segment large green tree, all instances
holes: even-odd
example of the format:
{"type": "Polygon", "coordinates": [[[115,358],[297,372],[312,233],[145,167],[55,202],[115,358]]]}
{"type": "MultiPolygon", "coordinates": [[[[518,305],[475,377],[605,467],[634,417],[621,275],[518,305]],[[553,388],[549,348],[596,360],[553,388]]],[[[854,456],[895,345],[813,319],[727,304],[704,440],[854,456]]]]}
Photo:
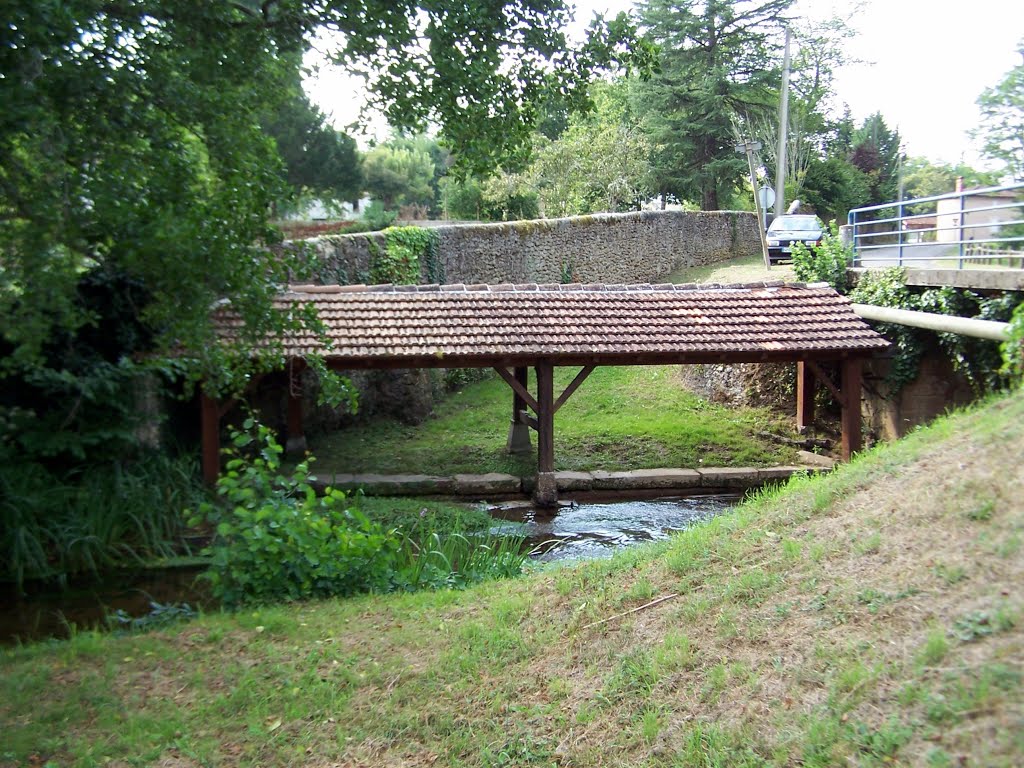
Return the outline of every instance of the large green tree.
{"type": "Polygon", "coordinates": [[[586,82],[601,66],[646,61],[646,47],[629,48],[634,29],[625,17],[593,27],[585,45],[572,50],[563,33],[570,12],[561,0],[471,0],[455,5],[437,0],[209,0],[14,0],[5,4],[0,34],[0,309],[3,319],[3,370],[26,369],[42,359],[46,345],[96,319],[76,298],[76,287],[85,271],[127,276],[143,285],[146,299],[135,308],[160,349],[186,344],[204,358],[207,374],[245,359],[227,358],[209,340],[208,310],[215,300],[228,298],[244,318],[248,336],[302,320],[270,311],[272,296],[302,265],[264,249],[274,236],[266,225],[271,204],[286,194],[286,170],[275,143],[260,126],[261,117],[276,111],[293,91],[295,63],[314,33],[325,28],[340,34],[339,61],[369,71],[374,95],[396,127],[435,122],[465,167],[488,169],[529,141],[539,102],[549,93],[575,106],[587,104],[586,82]]]}
{"type": "Polygon", "coordinates": [[[285,168],[286,179],[291,188],[293,200],[313,198],[333,202],[357,200],[362,190],[361,159],[354,139],[330,125],[324,113],[310,101],[302,89],[297,68],[294,82],[287,98],[281,99],[261,121],[263,128],[272,137],[285,168]]]}
{"type": "Polygon", "coordinates": [[[704,210],[715,209],[742,181],[747,166],[744,157],[733,150],[736,143],[734,125],[739,116],[774,112],[778,103],[783,29],[792,0],[646,0],[639,8],[642,24],[661,47],[660,73],[635,87],[640,112],[645,115],[645,127],[654,146],[654,165],[660,193],[698,202],[704,210]]]}
{"type": "MultiPolygon", "coordinates": [[[[982,124],[973,136],[981,139],[984,154],[1002,164],[1006,174],[1016,181],[1024,181],[1024,62],[1009,71],[999,83],[983,91],[977,101],[982,113],[982,124]]],[[[1019,47],[1019,51],[1024,57],[1024,40],[1019,47]]]]}
{"type": "Polygon", "coordinates": [[[898,132],[887,125],[881,113],[875,113],[864,120],[863,124],[853,133],[849,161],[868,178],[869,198],[866,204],[880,204],[896,200],[898,192],[899,167],[901,150],[901,138],[898,132]]]}
{"type": "Polygon", "coordinates": [[[571,119],[568,128],[553,142],[539,136],[539,147],[528,173],[538,192],[545,216],[563,216],[638,209],[639,205],[654,190],[649,141],[640,129],[638,118],[632,113],[624,84],[601,84],[594,87],[595,111],[571,119]]]}

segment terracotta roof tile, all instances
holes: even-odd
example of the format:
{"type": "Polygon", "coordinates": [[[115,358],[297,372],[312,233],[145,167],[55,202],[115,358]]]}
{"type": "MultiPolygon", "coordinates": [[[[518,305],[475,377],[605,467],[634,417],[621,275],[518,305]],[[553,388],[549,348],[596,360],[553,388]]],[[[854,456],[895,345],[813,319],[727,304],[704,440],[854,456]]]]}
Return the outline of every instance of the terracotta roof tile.
{"type": "MultiPolygon", "coordinates": [[[[328,351],[313,331],[298,332],[284,339],[284,354],[295,356],[319,352],[337,363],[367,364],[459,358],[459,362],[485,364],[490,360],[518,358],[643,355],[693,357],[721,355],[750,358],[827,352],[869,354],[888,344],[852,311],[848,300],[824,285],[762,283],[737,286],[703,285],[568,285],[322,286],[294,285],[276,301],[278,308],[313,303],[331,343],[328,351]]],[[[235,335],[240,321],[224,305],[215,312],[215,322],[223,339],[235,335]]]]}

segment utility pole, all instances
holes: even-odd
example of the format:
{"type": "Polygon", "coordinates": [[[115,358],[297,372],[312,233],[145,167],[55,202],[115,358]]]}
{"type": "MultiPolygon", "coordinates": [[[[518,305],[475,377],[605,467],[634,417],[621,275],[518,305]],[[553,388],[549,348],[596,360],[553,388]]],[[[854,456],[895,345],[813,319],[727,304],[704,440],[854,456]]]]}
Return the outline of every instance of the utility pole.
{"type": "Polygon", "coordinates": [[[791,62],[790,54],[791,32],[787,26],[786,32],[780,104],[779,131],[779,140],[777,158],[774,216],[782,215],[785,209],[784,188],[786,171],[787,155],[790,68],[791,62]]]}
{"type": "Polygon", "coordinates": [[[761,206],[753,160],[753,153],[762,148],[762,143],[745,139],[742,143],[735,145],[735,150],[746,155],[754,201],[763,256],[766,269],[770,269],[771,265],[768,250],[765,228],[763,224],[764,219],[761,206]]]}

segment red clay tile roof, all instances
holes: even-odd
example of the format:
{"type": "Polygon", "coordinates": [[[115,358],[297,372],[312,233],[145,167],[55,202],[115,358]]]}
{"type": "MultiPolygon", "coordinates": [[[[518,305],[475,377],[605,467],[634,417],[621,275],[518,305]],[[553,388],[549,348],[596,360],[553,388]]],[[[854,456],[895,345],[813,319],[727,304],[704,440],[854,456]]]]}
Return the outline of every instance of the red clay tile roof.
{"type": "MultiPolygon", "coordinates": [[[[825,358],[849,354],[868,355],[887,346],[887,342],[852,311],[849,301],[825,285],[761,283],[739,286],[695,285],[607,285],[293,286],[276,301],[281,310],[293,304],[313,303],[333,345],[328,352],[311,331],[284,338],[284,354],[297,357],[319,351],[336,367],[484,366],[545,358],[564,364],[590,361],[608,363],[825,358]]],[[[221,337],[228,338],[239,323],[227,307],[214,314],[221,337]]]]}

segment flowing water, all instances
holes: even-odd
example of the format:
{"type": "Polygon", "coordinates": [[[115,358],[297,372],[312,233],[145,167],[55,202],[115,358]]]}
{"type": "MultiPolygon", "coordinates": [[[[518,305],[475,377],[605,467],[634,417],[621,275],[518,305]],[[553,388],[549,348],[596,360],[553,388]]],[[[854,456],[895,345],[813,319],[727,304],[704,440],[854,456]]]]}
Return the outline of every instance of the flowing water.
{"type": "Polygon", "coordinates": [[[741,496],[733,494],[710,494],[696,496],[655,498],[644,500],[586,500],[552,511],[537,509],[527,504],[512,503],[492,509],[492,515],[506,521],[519,524],[529,543],[539,551],[535,558],[541,561],[570,560],[610,556],[623,547],[666,538],[671,534],[714,516],[738,503],[741,496]]]}

